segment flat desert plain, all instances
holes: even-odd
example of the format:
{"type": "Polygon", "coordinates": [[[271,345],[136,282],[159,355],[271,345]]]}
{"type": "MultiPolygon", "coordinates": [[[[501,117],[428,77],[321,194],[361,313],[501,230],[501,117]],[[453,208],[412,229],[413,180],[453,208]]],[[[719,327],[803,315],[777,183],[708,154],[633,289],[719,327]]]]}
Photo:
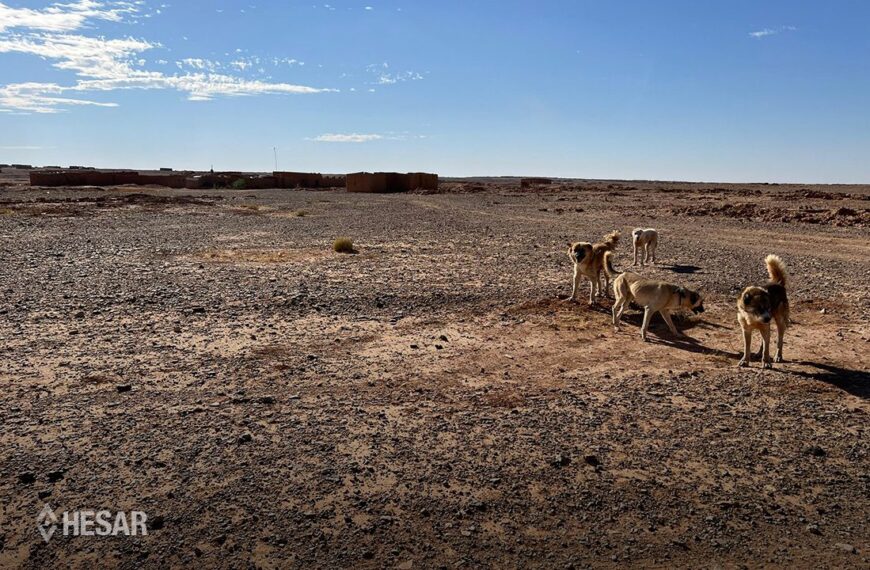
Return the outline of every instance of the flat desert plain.
{"type": "Polygon", "coordinates": [[[870,187],[575,181],[522,190],[515,179],[446,180],[436,194],[366,195],[334,191],[31,188],[12,179],[0,191],[0,567],[452,568],[714,567],[867,568],[870,560],[870,187]],[[630,231],[651,226],[660,231],[659,262],[642,273],[702,291],[707,312],[676,319],[688,339],[675,339],[657,316],[646,344],[639,337],[640,310],[632,307],[618,332],[609,324],[612,295],[595,305],[569,303],[571,265],[566,253],[568,241],[592,241],[617,228],[624,234],[613,261],[620,270],[631,265],[630,231]],[[742,287],[765,280],[764,256],[779,254],[788,265],[793,324],[785,336],[785,363],[737,369],[742,344],[734,306],[742,287]],[[37,531],[36,518],[46,503],[56,510],[98,509],[147,512],[149,534],[135,537],[55,537],[47,544],[37,531]],[[352,237],[357,254],[333,253],[333,239],[352,237]]]}

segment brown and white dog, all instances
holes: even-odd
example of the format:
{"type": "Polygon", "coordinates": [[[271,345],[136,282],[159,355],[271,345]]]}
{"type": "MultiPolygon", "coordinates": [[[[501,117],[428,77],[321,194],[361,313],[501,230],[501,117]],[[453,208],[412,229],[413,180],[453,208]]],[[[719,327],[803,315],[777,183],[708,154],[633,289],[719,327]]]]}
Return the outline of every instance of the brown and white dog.
{"type": "Polygon", "coordinates": [[[633,266],[637,266],[638,262],[638,254],[641,254],[640,264],[642,268],[646,262],[651,261],[654,265],[656,262],[656,252],[658,241],[658,234],[657,230],[651,228],[645,229],[638,228],[632,231],[632,238],[634,253],[634,261],[633,266]]]}
{"type": "Polygon", "coordinates": [[[590,290],[589,305],[593,304],[596,295],[605,295],[609,285],[609,278],[604,271],[604,255],[615,248],[621,235],[619,231],[614,231],[607,235],[602,242],[593,244],[588,242],[577,242],[569,244],[568,255],[574,266],[573,273],[572,292],[569,301],[576,300],[581,276],[588,278],[590,282],[590,290]],[[605,273],[605,287],[602,292],[600,282],[601,273],[605,273]]]}
{"type": "Polygon", "coordinates": [[[770,280],[765,285],[746,287],[737,302],[737,317],[743,333],[744,353],[738,366],[748,366],[751,359],[750,347],[753,330],[759,330],[763,342],[760,354],[763,368],[773,368],[770,356],[770,324],[772,320],[776,322],[778,338],[774,361],[778,363],[783,361],[783,337],[789,322],[789,305],[786,292],[787,273],[784,262],[777,255],[768,255],[765,261],[770,280]]]}
{"type": "Polygon", "coordinates": [[[623,313],[632,300],[645,309],[641,331],[641,337],[645,342],[651,318],[656,312],[660,313],[672,334],[681,337],[686,335],[677,330],[670,316],[673,311],[686,310],[697,314],[704,312],[703,299],[699,293],[680,286],[656,280],[647,279],[637,273],[629,272],[618,273],[613,267],[609,251],[605,256],[605,267],[608,274],[616,277],[613,283],[615,301],[612,310],[613,326],[619,331],[619,322],[623,313]]]}

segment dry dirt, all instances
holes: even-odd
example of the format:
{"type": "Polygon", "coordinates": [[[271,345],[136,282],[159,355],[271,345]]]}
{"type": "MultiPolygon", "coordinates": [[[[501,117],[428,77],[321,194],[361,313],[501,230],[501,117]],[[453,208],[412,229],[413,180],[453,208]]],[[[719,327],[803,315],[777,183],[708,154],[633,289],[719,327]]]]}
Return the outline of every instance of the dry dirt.
{"type": "MultiPolygon", "coordinates": [[[[867,229],[869,187],[741,186],[577,181],[521,192],[514,179],[447,181],[438,195],[351,195],[340,192],[162,190],[157,188],[33,189],[11,183],[0,190],[0,565],[6,567],[448,568],[699,567],[867,568],[870,557],[870,305],[870,250],[867,229]],[[636,308],[618,333],[609,324],[610,298],[593,307],[563,302],[571,287],[566,244],[639,225],[660,230],[659,265],[644,272],[702,290],[708,312],[677,321],[690,338],[677,341],[656,317],[649,344],[641,342],[636,308]],[[785,362],[771,370],[735,368],[741,344],[733,306],[741,287],[764,279],[763,257],[776,252],[789,264],[793,326],[785,337],[785,362]],[[58,511],[82,509],[143,510],[150,516],[147,538],[58,537],[44,544],[34,521],[46,502],[58,511]],[[339,236],[353,237],[358,255],[335,254],[331,242],[339,236]]],[[[615,256],[617,268],[631,263],[629,238],[615,256]]]]}

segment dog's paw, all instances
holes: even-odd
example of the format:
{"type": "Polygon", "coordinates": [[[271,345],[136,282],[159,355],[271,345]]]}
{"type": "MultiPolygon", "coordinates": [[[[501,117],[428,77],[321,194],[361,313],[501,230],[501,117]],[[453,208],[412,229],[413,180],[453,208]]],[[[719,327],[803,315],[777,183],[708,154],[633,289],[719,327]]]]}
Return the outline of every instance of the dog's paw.
{"type": "Polygon", "coordinates": [[[749,365],[749,363],[747,359],[746,358],[742,358],[739,362],[737,366],[740,367],[748,367],[749,365]]]}
{"type": "Polygon", "coordinates": [[[784,361],[782,355],[777,354],[774,359],[774,362],[777,363],[783,363],[784,361]]]}
{"type": "Polygon", "coordinates": [[[773,368],[772,363],[771,361],[765,361],[763,364],[763,368],[766,369],[771,369],[773,368]]]}

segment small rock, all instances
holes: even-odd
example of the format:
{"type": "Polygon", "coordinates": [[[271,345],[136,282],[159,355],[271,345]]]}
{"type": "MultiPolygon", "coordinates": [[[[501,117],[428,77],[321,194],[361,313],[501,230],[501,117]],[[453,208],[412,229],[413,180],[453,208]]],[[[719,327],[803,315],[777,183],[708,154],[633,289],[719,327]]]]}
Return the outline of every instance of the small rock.
{"type": "Polygon", "coordinates": [[[84,319],[85,317],[85,312],[83,311],[79,311],[75,313],[75,318],[78,319],[84,319]]]}
{"type": "Polygon", "coordinates": [[[845,543],[836,543],[835,546],[837,549],[853,554],[857,554],[857,549],[853,545],[845,543]]]}
{"type": "Polygon", "coordinates": [[[813,445],[808,447],[803,450],[804,454],[809,455],[816,457],[824,457],[826,454],[825,450],[818,446],[813,445]]]}
{"type": "Polygon", "coordinates": [[[440,340],[444,342],[448,342],[448,338],[447,336],[442,334],[441,336],[440,334],[439,340],[440,340]]]}
{"type": "Polygon", "coordinates": [[[266,395],[259,398],[258,401],[263,404],[267,404],[271,405],[276,403],[276,399],[274,396],[270,395],[266,395]]]}
{"type": "Polygon", "coordinates": [[[147,525],[149,530],[158,530],[163,528],[165,523],[164,517],[162,515],[158,515],[153,518],[147,521],[147,525]]]}
{"type": "Polygon", "coordinates": [[[60,470],[56,470],[48,473],[48,478],[49,482],[54,483],[63,479],[64,475],[64,471],[60,470]]]}
{"type": "Polygon", "coordinates": [[[18,475],[18,479],[20,483],[27,484],[33,484],[36,480],[36,475],[31,472],[25,472],[18,475]]]}
{"type": "Polygon", "coordinates": [[[551,465],[558,468],[562,467],[567,466],[571,463],[571,458],[565,455],[559,454],[551,461],[551,465]]]}
{"type": "Polygon", "coordinates": [[[585,455],[584,458],[585,463],[591,466],[595,467],[600,465],[600,462],[597,456],[593,455],[589,454],[591,455],[585,455]]]}
{"type": "Polygon", "coordinates": [[[249,433],[245,433],[238,437],[238,443],[242,444],[251,442],[253,439],[252,435],[249,433]]]}
{"type": "Polygon", "coordinates": [[[132,389],[132,385],[128,384],[120,384],[115,386],[118,393],[130,392],[132,389]]]}
{"type": "Polygon", "coordinates": [[[818,525],[814,524],[810,524],[806,526],[806,530],[812,534],[820,535],[822,533],[821,532],[818,525]]]}

